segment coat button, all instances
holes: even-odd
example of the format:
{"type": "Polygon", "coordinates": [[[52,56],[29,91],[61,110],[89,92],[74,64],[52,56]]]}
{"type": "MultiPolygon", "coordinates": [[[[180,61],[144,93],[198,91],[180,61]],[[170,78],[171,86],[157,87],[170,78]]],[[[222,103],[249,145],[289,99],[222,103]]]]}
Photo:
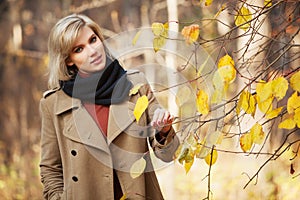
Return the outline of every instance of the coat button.
{"type": "Polygon", "coordinates": [[[74,156],[78,155],[77,154],[76,150],[71,150],[71,154],[74,156]]]}
{"type": "Polygon", "coordinates": [[[78,178],[75,176],[73,176],[72,179],[75,183],[76,182],[78,181],[78,178]]]}

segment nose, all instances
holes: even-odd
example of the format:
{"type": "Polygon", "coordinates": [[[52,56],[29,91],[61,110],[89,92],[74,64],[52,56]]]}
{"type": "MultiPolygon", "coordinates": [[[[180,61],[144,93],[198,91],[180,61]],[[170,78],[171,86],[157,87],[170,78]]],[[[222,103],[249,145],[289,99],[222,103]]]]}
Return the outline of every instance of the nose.
{"type": "Polygon", "coordinates": [[[87,47],[89,54],[89,56],[93,57],[96,53],[97,51],[96,52],[96,47],[92,45],[88,45],[87,47]]]}

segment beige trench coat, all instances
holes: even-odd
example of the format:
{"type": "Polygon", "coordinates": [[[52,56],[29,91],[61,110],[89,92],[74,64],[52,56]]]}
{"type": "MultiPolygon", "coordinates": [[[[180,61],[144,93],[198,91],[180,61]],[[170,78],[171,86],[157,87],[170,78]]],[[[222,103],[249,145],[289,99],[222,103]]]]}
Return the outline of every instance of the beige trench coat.
{"type": "Polygon", "coordinates": [[[155,156],[166,162],[172,161],[174,153],[179,145],[179,141],[173,129],[169,132],[164,144],[160,144],[153,135],[153,130],[148,126],[155,110],[159,105],[152,93],[142,73],[138,71],[132,71],[127,73],[130,81],[135,85],[141,83],[145,84],[139,90],[137,94],[131,96],[129,100],[117,105],[111,105],[109,115],[107,139],[102,133],[92,118],[83,106],[80,100],[69,97],[61,90],[51,92],[44,95],[40,102],[40,108],[42,121],[41,136],[41,159],[40,166],[41,180],[44,186],[43,194],[45,199],[91,200],[114,199],[113,182],[113,169],[115,169],[117,175],[123,192],[129,199],[163,199],[149,154],[148,145],[152,146],[155,156]],[[149,105],[138,123],[134,120],[133,111],[137,98],[142,95],[146,95],[149,101],[149,105]],[[133,179],[130,175],[129,171],[133,163],[144,156],[147,163],[146,168],[143,174],[138,177],[133,179]]]}

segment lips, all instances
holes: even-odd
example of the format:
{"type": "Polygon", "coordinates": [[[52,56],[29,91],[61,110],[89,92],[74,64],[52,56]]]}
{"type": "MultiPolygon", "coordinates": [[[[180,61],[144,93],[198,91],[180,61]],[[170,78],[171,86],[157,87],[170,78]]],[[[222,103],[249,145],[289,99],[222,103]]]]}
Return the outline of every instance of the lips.
{"type": "Polygon", "coordinates": [[[98,56],[90,62],[92,63],[90,64],[100,64],[102,61],[102,56],[100,56],[102,55],[98,56]]]}

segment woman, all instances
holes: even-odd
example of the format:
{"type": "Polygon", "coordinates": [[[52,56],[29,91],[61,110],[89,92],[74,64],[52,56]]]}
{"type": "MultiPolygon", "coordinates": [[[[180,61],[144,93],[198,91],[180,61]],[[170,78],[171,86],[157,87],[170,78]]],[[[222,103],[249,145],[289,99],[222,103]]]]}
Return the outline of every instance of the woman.
{"type": "Polygon", "coordinates": [[[136,70],[126,71],[121,67],[116,59],[111,59],[103,43],[104,39],[98,25],[85,15],[74,14],[61,19],[51,30],[48,43],[49,59],[49,78],[48,83],[50,90],[46,92],[40,102],[40,106],[42,122],[41,151],[41,160],[40,164],[41,180],[44,186],[44,199],[78,199],[82,200],[105,199],[120,199],[123,195],[130,199],[163,199],[149,155],[148,143],[152,146],[155,156],[166,162],[172,161],[174,153],[179,145],[179,141],[172,127],[173,118],[168,111],[161,108],[152,93],[148,84],[142,73],[136,70]],[[144,95],[148,98],[149,105],[138,121],[136,121],[133,112],[137,99],[144,95]],[[142,174],[138,174],[135,178],[130,172],[132,165],[138,161],[146,159],[146,166],[142,174]],[[140,86],[137,92],[129,92],[136,85],[140,86]]]}

